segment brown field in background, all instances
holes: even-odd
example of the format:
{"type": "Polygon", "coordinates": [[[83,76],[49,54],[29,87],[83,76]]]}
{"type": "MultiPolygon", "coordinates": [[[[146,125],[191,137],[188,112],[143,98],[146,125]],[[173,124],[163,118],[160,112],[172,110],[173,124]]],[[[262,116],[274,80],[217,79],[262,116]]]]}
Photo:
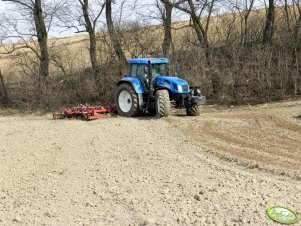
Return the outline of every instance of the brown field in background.
{"type": "MultiPolygon", "coordinates": [[[[208,32],[212,62],[212,66],[208,66],[204,48],[199,44],[194,29],[190,26],[190,21],[177,22],[173,23],[171,51],[169,57],[171,61],[171,74],[176,73],[185,79],[193,86],[199,86],[210,103],[235,104],[253,104],[281,100],[291,97],[297,97],[301,94],[300,57],[298,52],[294,64],[293,61],[294,44],[290,41],[292,34],[288,32],[284,8],[277,8],[273,43],[267,47],[262,46],[262,35],[266,14],[266,10],[253,10],[248,19],[247,39],[243,41],[244,35],[244,13],[225,14],[211,17],[208,32]],[[218,75],[223,85],[222,90],[218,96],[214,96],[212,80],[214,75],[218,75]]],[[[98,100],[112,100],[115,85],[120,76],[128,73],[128,67],[120,64],[117,59],[111,43],[110,38],[106,32],[98,32],[97,37],[97,52],[100,68],[98,76],[100,80],[97,86],[91,68],[89,53],[89,35],[77,35],[72,37],[49,39],[50,69],[50,84],[44,98],[37,96],[39,67],[38,60],[31,50],[24,49],[18,50],[11,54],[0,54],[0,68],[6,83],[12,106],[25,106],[29,109],[33,106],[51,106],[56,107],[67,104],[73,104],[81,102],[94,102],[98,100]]],[[[162,57],[163,26],[141,26],[138,22],[128,23],[128,24],[118,31],[124,53],[127,59],[142,57],[162,57]]],[[[28,44],[38,49],[37,42],[29,42],[28,44]]],[[[293,24],[296,20],[297,15],[290,15],[293,24]]],[[[202,23],[206,24],[207,18],[202,18],[202,23]]],[[[15,47],[21,47],[23,43],[17,43],[15,47]]],[[[13,46],[6,46],[7,50],[13,46]]],[[[2,53],[4,47],[0,47],[2,53]]],[[[289,10],[293,11],[292,6],[289,10]]]]}
{"type": "MultiPolygon", "coordinates": [[[[89,36],[84,34],[82,35],[76,35],[72,37],[57,38],[49,39],[49,47],[51,56],[59,60],[68,69],[82,69],[90,66],[89,51],[89,36]]],[[[147,54],[141,54],[138,49],[143,45],[148,49],[159,50],[163,39],[163,31],[162,26],[139,27],[139,25],[130,25],[131,26],[122,31],[122,35],[123,47],[127,58],[131,58],[152,56],[152,50],[147,54]],[[137,47],[137,39],[140,43],[137,47]]],[[[227,14],[219,16],[215,16],[210,19],[209,31],[208,33],[209,39],[213,46],[217,46],[224,42],[227,36],[230,32],[239,39],[241,28],[241,16],[237,14],[227,14]]],[[[175,51],[185,50],[192,36],[196,44],[195,33],[192,27],[189,26],[189,21],[174,22],[172,32],[173,42],[172,46],[175,51]]],[[[18,75],[22,70],[20,67],[20,57],[29,56],[34,59],[34,56],[29,49],[22,49],[10,54],[0,55],[0,68],[5,74],[18,75]]],[[[111,52],[111,48],[108,34],[101,31],[98,35],[98,58],[101,63],[104,63],[111,52]]],[[[251,12],[250,19],[250,27],[257,28],[260,23],[265,20],[265,14],[264,10],[257,10],[251,12]]],[[[56,66],[52,64],[52,72],[60,71],[56,66]]],[[[37,43],[29,41],[29,45],[37,48],[37,43]]],[[[5,52],[4,48],[0,46],[0,52],[5,52]]],[[[20,43],[15,45],[18,47],[24,45],[20,43]]],[[[201,22],[206,24],[206,17],[201,22]]],[[[5,47],[11,49],[11,44],[5,47]]],[[[281,14],[279,9],[279,14],[281,14]]]]}

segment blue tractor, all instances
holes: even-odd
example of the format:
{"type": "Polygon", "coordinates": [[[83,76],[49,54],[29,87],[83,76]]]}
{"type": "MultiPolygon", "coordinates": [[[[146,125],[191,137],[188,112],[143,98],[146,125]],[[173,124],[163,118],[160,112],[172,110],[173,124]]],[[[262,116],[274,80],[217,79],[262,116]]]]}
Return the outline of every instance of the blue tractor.
{"type": "Polygon", "coordinates": [[[168,76],[169,72],[168,67],[169,60],[165,58],[140,58],[136,59],[132,59],[128,60],[130,67],[130,76],[124,76],[117,84],[117,88],[115,92],[115,101],[117,110],[119,115],[127,117],[132,117],[140,115],[145,112],[154,112],[159,117],[164,117],[170,115],[171,107],[180,108],[186,108],[186,112],[188,116],[197,116],[200,114],[198,106],[205,103],[206,99],[201,94],[200,90],[189,86],[188,82],[180,78],[168,76]]]}

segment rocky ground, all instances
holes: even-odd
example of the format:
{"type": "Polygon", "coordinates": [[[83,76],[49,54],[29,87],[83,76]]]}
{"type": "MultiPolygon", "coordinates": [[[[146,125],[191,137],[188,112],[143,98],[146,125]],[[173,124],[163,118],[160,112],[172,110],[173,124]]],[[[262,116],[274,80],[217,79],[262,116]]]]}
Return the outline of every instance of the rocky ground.
{"type": "Polygon", "coordinates": [[[301,214],[301,100],[252,107],[222,108],[207,105],[200,117],[186,117],[181,112],[177,112],[171,117],[160,119],[150,117],[134,118],[111,117],[89,122],[74,120],[52,120],[51,115],[23,114],[17,113],[11,114],[7,111],[1,111],[0,122],[0,225],[232,225],[277,225],[266,216],[265,209],[276,204],[289,207],[301,214]]]}

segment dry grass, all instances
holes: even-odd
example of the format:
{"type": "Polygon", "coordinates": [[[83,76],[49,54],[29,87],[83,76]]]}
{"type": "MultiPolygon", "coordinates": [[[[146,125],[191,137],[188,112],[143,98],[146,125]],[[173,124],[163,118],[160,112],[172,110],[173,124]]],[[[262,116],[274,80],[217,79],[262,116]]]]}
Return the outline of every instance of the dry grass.
{"type": "MultiPolygon", "coordinates": [[[[287,42],[289,36],[285,22],[284,9],[279,7],[276,11],[276,23],[273,41],[275,45],[270,48],[263,48],[260,44],[262,37],[262,31],[266,14],[265,10],[252,11],[248,21],[248,30],[247,45],[242,45],[241,41],[244,28],[242,21],[244,17],[238,13],[228,14],[212,17],[209,24],[208,37],[212,50],[212,61],[214,65],[210,67],[206,64],[206,57],[188,20],[174,23],[172,33],[173,40],[170,58],[173,63],[171,71],[176,72],[194,86],[200,86],[204,94],[215,103],[212,85],[212,73],[219,74],[224,85],[220,102],[233,104],[244,103],[258,103],[279,100],[289,96],[295,96],[301,93],[301,78],[297,67],[292,67],[291,43],[287,42]]],[[[100,87],[95,86],[95,77],[91,76],[89,53],[89,37],[85,35],[78,35],[73,37],[53,39],[49,39],[49,51],[51,59],[50,74],[56,76],[49,76],[52,83],[51,90],[42,98],[36,98],[38,103],[44,104],[46,99],[49,106],[60,105],[66,103],[74,103],[92,100],[96,100],[100,97],[109,98],[114,87],[115,81],[119,79],[120,73],[128,73],[126,68],[119,69],[109,37],[106,32],[99,32],[97,36],[98,61],[101,66],[100,81],[100,87]]],[[[29,108],[35,105],[36,88],[38,67],[38,59],[29,49],[21,49],[11,54],[0,55],[0,70],[2,70],[9,88],[9,92],[15,102],[30,104],[29,108]]],[[[152,26],[142,27],[137,23],[132,23],[119,32],[126,58],[148,57],[162,57],[161,47],[163,38],[163,26],[152,26]]],[[[38,49],[36,42],[32,42],[28,44],[38,49]]],[[[203,18],[201,22],[205,25],[207,18],[203,18]]],[[[0,52],[4,52],[4,47],[0,47],[0,52]]],[[[20,48],[22,42],[15,45],[20,48]]],[[[292,25],[295,20],[291,18],[292,25]]],[[[5,46],[9,49],[13,46],[5,46]]]]}
{"type": "MultiPolygon", "coordinates": [[[[77,35],[72,37],[50,39],[49,44],[51,55],[60,60],[63,65],[68,69],[72,68],[74,70],[90,66],[89,55],[89,40],[88,35],[77,35]]],[[[160,52],[163,38],[163,30],[161,26],[151,26],[149,27],[131,27],[123,32],[123,45],[127,58],[144,56],[149,55],[155,55],[155,52],[160,52]],[[157,50],[147,52],[141,51],[141,47],[145,47],[146,45],[147,49],[157,50]]],[[[208,35],[210,43],[214,46],[222,44],[229,39],[239,41],[241,36],[242,26],[241,24],[243,16],[237,13],[226,14],[212,17],[210,20],[208,35]]],[[[198,42],[195,40],[188,40],[188,37],[196,37],[189,21],[182,21],[173,24],[173,45],[175,51],[185,49],[187,42],[198,42]]],[[[20,68],[19,56],[29,55],[32,59],[33,55],[26,49],[22,49],[8,55],[0,55],[0,69],[6,74],[18,74],[25,68],[20,68]]],[[[98,56],[101,63],[105,62],[111,53],[111,48],[109,39],[106,33],[99,33],[98,50],[98,56]]],[[[264,23],[266,10],[254,10],[250,15],[249,22],[250,34],[256,34],[256,30],[264,23]]],[[[281,27],[284,23],[284,8],[277,8],[276,15],[277,27],[281,27]]],[[[56,66],[52,64],[52,73],[57,70],[56,66]]],[[[37,48],[37,43],[28,43],[28,44],[37,48]]],[[[207,18],[203,18],[201,22],[205,25],[207,18]]],[[[4,52],[4,48],[0,46],[0,52],[4,52]]],[[[6,46],[6,48],[11,49],[11,46],[6,46]]],[[[15,46],[20,47],[22,43],[15,46]]]]}
{"type": "MultiPolygon", "coordinates": [[[[49,41],[49,47],[51,56],[59,60],[67,69],[71,68],[75,70],[81,68],[85,68],[90,65],[89,58],[89,39],[88,35],[75,35],[77,36],[63,38],[51,39],[49,41]]],[[[131,27],[123,32],[123,44],[126,56],[129,58],[134,57],[141,57],[149,54],[153,55],[157,52],[161,51],[161,43],[163,39],[163,30],[161,26],[152,26],[148,27],[131,27]],[[157,51],[150,51],[148,54],[141,50],[141,46],[157,51]]],[[[226,14],[224,15],[212,17],[210,22],[208,35],[210,42],[214,45],[221,43],[226,39],[230,32],[235,36],[239,37],[241,30],[240,26],[241,20],[240,16],[237,14],[226,14]]],[[[21,71],[25,68],[20,68],[20,58],[27,56],[34,59],[34,55],[27,49],[22,49],[10,54],[0,55],[0,69],[6,74],[11,74],[16,75],[23,72],[21,71]]],[[[185,49],[185,45],[187,41],[187,37],[194,36],[193,28],[189,26],[189,21],[182,21],[173,24],[173,45],[175,50],[185,49]]],[[[101,62],[105,62],[106,58],[111,54],[107,34],[103,33],[99,33],[98,50],[98,57],[101,62]]],[[[262,9],[258,11],[252,11],[250,18],[250,27],[258,27],[258,24],[264,19],[265,13],[262,9]]],[[[58,70],[56,66],[52,64],[52,73],[58,70]]],[[[37,48],[37,43],[31,42],[28,44],[36,48],[37,48]]],[[[0,47],[0,52],[5,52],[4,47],[0,47]]],[[[206,17],[201,21],[204,25],[206,22],[206,17]]],[[[21,42],[14,47],[19,47],[23,45],[21,42]]],[[[7,49],[11,49],[13,46],[6,46],[7,49]]]]}

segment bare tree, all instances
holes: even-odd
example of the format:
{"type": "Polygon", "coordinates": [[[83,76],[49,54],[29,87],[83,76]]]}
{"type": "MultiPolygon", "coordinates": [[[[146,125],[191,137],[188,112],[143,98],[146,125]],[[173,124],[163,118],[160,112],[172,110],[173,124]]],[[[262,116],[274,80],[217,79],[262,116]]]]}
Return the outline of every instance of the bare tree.
{"type": "Polygon", "coordinates": [[[2,103],[4,107],[6,107],[8,103],[8,95],[6,87],[2,74],[2,73],[0,69],[0,97],[2,97],[2,103]]]}
{"type": "Polygon", "coordinates": [[[294,85],[294,94],[296,95],[301,92],[301,87],[300,66],[299,56],[300,58],[301,45],[300,41],[301,13],[301,1],[299,0],[294,0],[290,1],[286,0],[284,2],[285,18],[287,26],[287,34],[285,37],[284,44],[288,44],[288,48],[290,51],[291,57],[291,61],[290,65],[291,67],[289,73],[291,77],[291,80],[294,85]],[[287,42],[287,40],[288,39],[291,41],[287,42]]]}
{"type": "Polygon", "coordinates": [[[159,2],[158,0],[156,0],[156,6],[160,13],[164,29],[164,37],[162,45],[163,56],[167,57],[169,54],[172,41],[172,14],[173,6],[170,4],[164,3],[162,0],[160,1],[162,2],[163,2],[163,8],[162,6],[159,2]]]}
{"type": "Polygon", "coordinates": [[[157,32],[157,27],[145,26],[137,21],[138,22],[130,22],[124,25],[127,29],[122,30],[123,45],[124,50],[129,53],[131,58],[145,57],[150,55],[153,56],[160,56],[162,55],[162,51],[161,47],[158,42],[158,37],[155,35],[153,35],[156,30],[157,32]]]}
{"type": "Polygon", "coordinates": [[[95,31],[97,23],[98,20],[105,6],[105,4],[103,3],[100,10],[95,17],[96,18],[91,18],[91,16],[89,10],[89,0],[78,0],[81,5],[84,19],[85,23],[85,27],[87,32],[89,33],[90,44],[89,53],[90,51],[90,56],[92,67],[96,72],[98,68],[97,54],[96,51],[97,51],[96,46],[97,43],[95,31]]]}
{"type": "Polygon", "coordinates": [[[212,57],[211,52],[211,47],[208,38],[208,33],[210,21],[212,14],[214,5],[217,0],[210,0],[212,1],[207,0],[195,1],[191,0],[172,2],[169,0],[162,0],[163,3],[167,4],[176,8],[186,13],[190,16],[192,23],[192,27],[194,28],[195,32],[201,47],[204,48],[206,62],[210,70],[213,90],[214,96],[219,97],[222,91],[222,81],[219,75],[215,70],[211,70],[213,65],[212,57]],[[201,21],[201,17],[202,17],[207,9],[207,16],[204,26],[201,21]]]}
{"type": "MultiPolygon", "coordinates": [[[[99,59],[99,41],[97,33],[98,28],[100,31],[100,26],[103,22],[102,14],[105,8],[105,0],[78,0],[74,1],[72,0],[68,0],[68,7],[66,7],[64,14],[60,16],[60,25],[70,31],[71,30],[77,33],[88,33],[89,37],[89,57],[92,69],[93,70],[87,69],[90,75],[92,75],[94,80],[95,86],[99,95],[101,95],[101,91],[103,84],[102,78],[103,72],[99,59]]],[[[56,59],[54,61],[57,67],[61,69],[67,79],[68,73],[64,70],[62,62],[61,62],[56,59]]],[[[82,99],[81,95],[77,91],[77,98],[82,99]]],[[[75,88],[70,86],[72,90],[76,90],[75,88]]]]}
{"type": "Polygon", "coordinates": [[[75,30],[75,33],[83,33],[87,32],[89,36],[89,50],[90,60],[92,68],[97,73],[99,69],[99,64],[97,54],[97,36],[96,38],[97,27],[101,19],[101,16],[104,10],[105,6],[105,2],[102,0],[76,0],[78,1],[68,0],[68,7],[66,7],[64,15],[60,15],[61,27],[65,27],[69,30],[75,30]]]}
{"type": "MultiPolygon", "coordinates": [[[[139,15],[139,21],[142,21],[141,20],[145,22],[144,27],[151,27],[151,22],[154,21],[158,22],[162,25],[163,31],[163,38],[161,46],[162,53],[158,54],[165,56],[163,57],[168,57],[170,53],[172,45],[172,20],[174,8],[171,4],[167,4],[165,3],[161,0],[155,0],[147,4],[143,4],[140,6],[135,5],[135,10],[137,15],[139,15]]],[[[135,24],[135,21],[134,23],[131,24],[135,24]]]]}
{"type": "Polygon", "coordinates": [[[240,1],[235,0],[233,4],[233,6],[238,12],[241,18],[241,44],[243,45],[248,43],[249,39],[249,18],[254,6],[255,0],[238,0],[240,1]]]}
{"type": "Polygon", "coordinates": [[[290,42],[292,51],[292,65],[294,65],[297,61],[297,56],[301,49],[300,38],[301,15],[301,5],[300,7],[301,1],[299,0],[291,0],[293,1],[284,0],[284,6],[286,25],[287,23],[288,37],[290,38],[290,42]]]}
{"type": "Polygon", "coordinates": [[[263,35],[263,44],[270,44],[272,41],[272,39],[274,31],[275,12],[275,0],[269,0],[269,4],[267,12],[266,20],[263,35]]]}
{"type": "Polygon", "coordinates": [[[42,1],[43,0],[3,0],[1,1],[10,3],[10,7],[8,11],[3,14],[1,20],[0,28],[3,33],[1,37],[1,43],[5,50],[3,53],[8,54],[14,53],[16,50],[23,49],[29,49],[37,57],[39,64],[39,80],[41,81],[49,76],[49,70],[50,58],[48,40],[48,34],[56,20],[57,16],[64,5],[65,1],[54,0],[50,1],[46,0],[42,1]],[[7,40],[11,40],[14,44],[7,46],[4,45],[7,40]]]}
{"type": "Polygon", "coordinates": [[[208,66],[211,66],[212,62],[210,56],[210,46],[208,38],[208,32],[211,15],[215,1],[215,0],[210,1],[206,0],[204,1],[197,1],[195,2],[191,0],[184,1],[180,1],[175,3],[171,3],[170,1],[166,0],[162,0],[163,3],[167,4],[176,8],[190,15],[192,23],[192,27],[193,27],[195,31],[200,44],[205,50],[206,57],[208,66]],[[208,8],[208,14],[205,26],[201,23],[201,17],[203,13],[206,8],[208,8]],[[184,2],[186,3],[181,3],[184,2]]]}
{"type": "Polygon", "coordinates": [[[244,31],[243,36],[244,44],[246,44],[249,40],[249,35],[248,22],[251,12],[252,12],[255,1],[256,0],[250,0],[249,4],[248,1],[248,0],[245,1],[244,19],[244,31]]]}
{"type": "Polygon", "coordinates": [[[118,58],[122,65],[123,64],[127,64],[127,61],[123,50],[121,44],[118,34],[115,29],[114,24],[112,17],[112,0],[106,0],[106,4],[105,2],[106,8],[106,21],[108,30],[113,47],[118,58]]]}
{"type": "Polygon", "coordinates": [[[22,6],[25,12],[30,14],[33,15],[34,23],[35,30],[38,41],[40,53],[39,57],[40,63],[40,75],[42,75],[42,77],[48,77],[49,75],[49,63],[48,42],[48,33],[45,22],[45,16],[43,11],[42,4],[41,0],[30,1],[8,0],[3,0],[1,1],[11,2],[17,5],[18,5],[22,6]]]}

